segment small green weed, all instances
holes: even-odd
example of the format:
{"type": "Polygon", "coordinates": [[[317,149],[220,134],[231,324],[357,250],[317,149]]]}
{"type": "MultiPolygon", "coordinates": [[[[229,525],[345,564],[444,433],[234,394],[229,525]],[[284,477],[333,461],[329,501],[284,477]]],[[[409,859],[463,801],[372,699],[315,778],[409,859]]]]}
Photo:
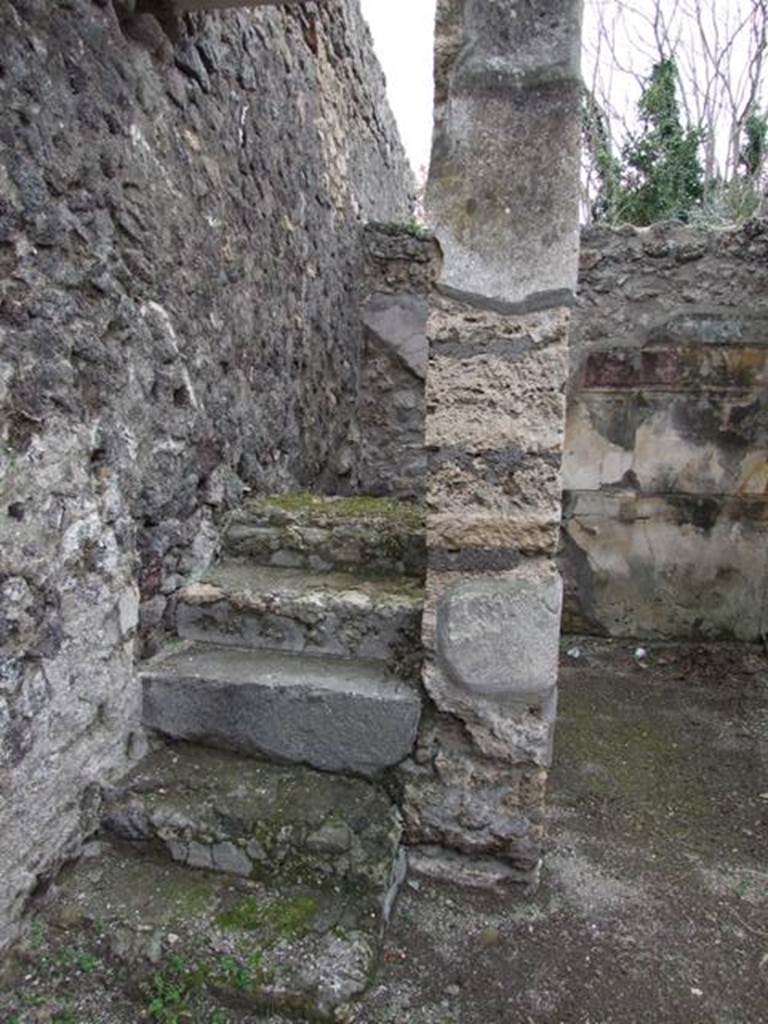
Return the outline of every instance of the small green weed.
{"type": "Polygon", "coordinates": [[[181,1024],[192,1019],[187,1000],[188,993],[187,988],[188,980],[184,974],[185,964],[181,958],[175,957],[170,963],[165,973],[154,973],[151,983],[151,997],[146,1009],[152,1019],[163,1024],[181,1024]]]}
{"type": "Polygon", "coordinates": [[[412,218],[403,225],[406,231],[410,236],[419,240],[427,240],[433,237],[430,229],[416,218],[412,218]]]}
{"type": "Polygon", "coordinates": [[[237,958],[230,955],[222,957],[221,966],[226,979],[237,991],[244,991],[250,988],[262,978],[261,964],[262,952],[257,949],[244,958],[237,958]]]}
{"type": "Polygon", "coordinates": [[[227,956],[222,959],[221,964],[223,970],[226,978],[234,987],[237,991],[243,991],[249,988],[253,979],[252,973],[248,967],[241,963],[231,956],[227,956]]]}
{"type": "Polygon", "coordinates": [[[92,954],[79,950],[70,948],[66,948],[60,956],[60,962],[65,965],[77,967],[82,973],[91,973],[101,966],[101,960],[92,954]]]}

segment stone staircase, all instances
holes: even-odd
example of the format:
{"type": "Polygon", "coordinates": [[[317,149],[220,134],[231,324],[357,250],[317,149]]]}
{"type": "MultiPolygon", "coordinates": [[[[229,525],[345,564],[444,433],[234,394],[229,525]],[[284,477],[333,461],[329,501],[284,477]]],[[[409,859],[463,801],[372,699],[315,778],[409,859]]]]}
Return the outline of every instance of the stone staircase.
{"type": "Polygon", "coordinates": [[[294,496],[278,501],[251,501],[236,515],[225,534],[223,559],[203,579],[183,589],[178,599],[177,629],[184,646],[152,661],[143,674],[145,725],[172,737],[327,770],[374,776],[404,759],[414,744],[421,706],[417,681],[420,661],[420,626],[423,597],[424,539],[420,513],[415,507],[384,500],[352,498],[326,499],[294,496]]]}
{"type": "Polygon", "coordinates": [[[344,1021],[348,1004],[370,981],[386,921],[405,870],[399,815],[381,783],[383,774],[409,754],[415,741],[421,706],[418,682],[425,546],[422,513],[417,507],[384,500],[294,497],[247,502],[228,523],[221,562],[180,593],[177,614],[178,642],[143,666],[144,723],[162,737],[150,755],[106,797],[101,836],[93,852],[63,873],[45,913],[55,929],[79,930],[80,945],[123,965],[132,984],[144,977],[150,993],[168,981],[188,1005],[189,1019],[207,1020],[211,1004],[275,1010],[304,1018],[344,1021]]]}

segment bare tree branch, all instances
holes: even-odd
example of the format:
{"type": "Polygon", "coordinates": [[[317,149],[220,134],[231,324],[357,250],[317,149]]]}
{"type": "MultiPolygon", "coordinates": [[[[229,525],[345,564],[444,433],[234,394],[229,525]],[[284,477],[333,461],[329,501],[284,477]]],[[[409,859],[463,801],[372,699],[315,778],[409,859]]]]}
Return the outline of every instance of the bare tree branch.
{"type": "Polygon", "coordinates": [[[768,0],[586,0],[586,23],[584,64],[589,93],[606,117],[608,137],[618,152],[634,130],[637,101],[654,64],[671,57],[677,67],[679,103],[689,126],[700,130],[702,161],[707,181],[727,183],[739,175],[742,164],[742,140],[751,113],[768,108],[766,81],[768,66],[768,0]]]}

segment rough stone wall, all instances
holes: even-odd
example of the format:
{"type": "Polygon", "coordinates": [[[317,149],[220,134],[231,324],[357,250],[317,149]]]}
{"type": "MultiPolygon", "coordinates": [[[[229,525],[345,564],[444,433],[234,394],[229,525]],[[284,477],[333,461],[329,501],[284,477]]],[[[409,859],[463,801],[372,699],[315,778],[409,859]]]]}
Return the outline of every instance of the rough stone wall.
{"type": "Polygon", "coordinates": [[[768,628],[768,224],[760,221],[739,229],[712,231],[667,225],[641,230],[593,230],[583,234],[578,309],[572,334],[568,414],[563,470],[565,495],[562,565],[566,583],[565,629],[622,636],[759,639],[768,628]]]}
{"type": "Polygon", "coordinates": [[[439,0],[437,22],[435,131],[426,205],[445,257],[430,313],[426,401],[428,573],[423,635],[426,658],[423,679],[431,704],[424,717],[416,757],[403,773],[406,832],[424,869],[494,882],[535,884],[541,852],[543,803],[555,712],[561,585],[554,561],[560,521],[560,464],[564,426],[569,308],[577,280],[580,10],[579,0],[544,0],[535,4],[506,0],[439,0]],[[440,846],[469,856],[469,861],[444,857],[440,846]]]}
{"type": "Polygon", "coordinates": [[[370,224],[364,235],[365,260],[361,287],[363,336],[358,397],[347,440],[337,463],[338,478],[335,489],[343,492],[420,499],[424,498],[427,470],[425,442],[425,381],[428,347],[426,333],[430,297],[440,269],[441,255],[437,241],[396,225],[370,224]]]}
{"type": "Polygon", "coordinates": [[[346,435],[359,377],[360,324],[354,283],[361,256],[361,222],[407,218],[410,174],[384,101],[383,84],[355,0],[337,0],[298,8],[156,19],[126,0],[3,0],[0,14],[0,615],[0,947],[12,936],[11,923],[39,878],[73,850],[92,822],[99,784],[142,749],[133,665],[137,632],[161,629],[181,581],[207,564],[217,546],[216,515],[248,488],[257,491],[313,485],[346,435]]]}

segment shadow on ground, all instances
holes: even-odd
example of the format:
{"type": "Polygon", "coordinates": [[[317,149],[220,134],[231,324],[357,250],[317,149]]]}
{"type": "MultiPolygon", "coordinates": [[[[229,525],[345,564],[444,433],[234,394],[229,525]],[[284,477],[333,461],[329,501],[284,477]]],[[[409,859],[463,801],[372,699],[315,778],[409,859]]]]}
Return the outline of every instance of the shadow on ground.
{"type": "MultiPolygon", "coordinates": [[[[563,647],[556,761],[550,794],[551,818],[549,849],[540,891],[534,898],[513,900],[410,878],[398,903],[379,973],[365,1000],[347,1020],[360,1024],[768,1024],[768,663],[756,647],[652,645],[641,658],[630,643],[569,639],[563,647]]],[[[45,974],[32,959],[22,995],[26,1010],[16,1020],[65,1024],[122,1024],[149,1019],[147,1002],[132,1002],[106,966],[78,962],[76,950],[69,965],[45,974]]],[[[199,1017],[172,1017],[172,1005],[161,1019],[169,1024],[198,1019],[203,1024],[282,1024],[282,1020],[201,1006],[199,1017]]],[[[14,1020],[10,1008],[14,995],[0,996],[1,1024],[14,1020]]]]}

